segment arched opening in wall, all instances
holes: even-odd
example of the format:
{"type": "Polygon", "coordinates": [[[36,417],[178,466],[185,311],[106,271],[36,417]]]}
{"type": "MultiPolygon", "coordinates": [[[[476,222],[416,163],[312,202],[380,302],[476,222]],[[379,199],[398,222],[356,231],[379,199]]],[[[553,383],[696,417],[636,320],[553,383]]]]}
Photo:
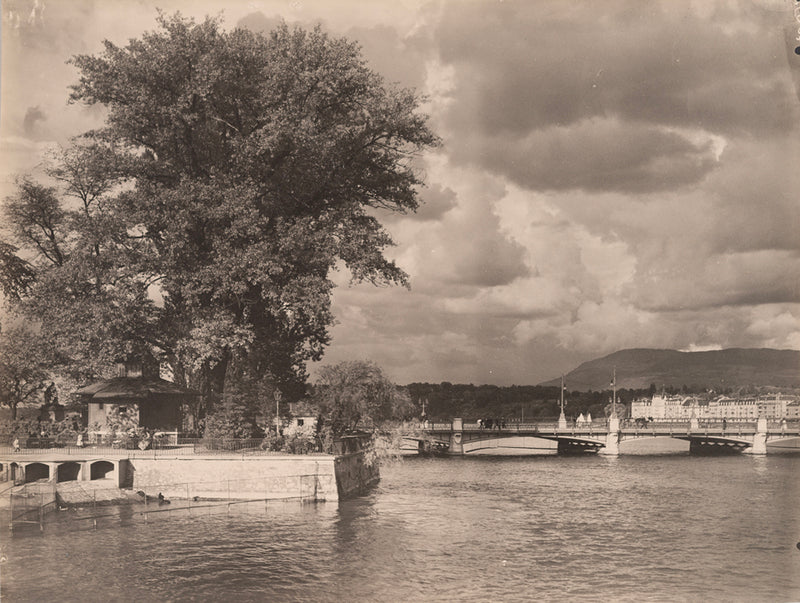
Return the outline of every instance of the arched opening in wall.
{"type": "Polygon", "coordinates": [[[25,467],[25,483],[31,483],[43,479],[50,479],[50,469],[48,465],[41,463],[31,463],[25,467]]]}
{"type": "Polygon", "coordinates": [[[90,473],[90,480],[105,479],[111,473],[114,471],[114,464],[108,461],[98,461],[91,464],[90,473]]]}
{"type": "Polygon", "coordinates": [[[17,478],[22,476],[22,472],[20,471],[20,467],[17,463],[13,462],[9,464],[9,480],[15,484],[17,483],[17,478]]]}
{"type": "Polygon", "coordinates": [[[80,463],[74,462],[66,462],[59,465],[57,472],[57,482],[73,481],[78,480],[81,467],[80,463]]]}

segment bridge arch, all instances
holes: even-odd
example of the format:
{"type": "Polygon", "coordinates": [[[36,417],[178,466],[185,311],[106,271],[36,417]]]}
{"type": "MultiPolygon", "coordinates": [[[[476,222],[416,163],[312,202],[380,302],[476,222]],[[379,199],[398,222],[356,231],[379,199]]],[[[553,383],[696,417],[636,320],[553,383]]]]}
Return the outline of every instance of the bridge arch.
{"type": "Polygon", "coordinates": [[[90,470],[90,479],[93,480],[103,479],[111,476],[108,474],[113,474],[115,467],[113,463],[109,461],[101,460],[91,463],[90,470]]]}
{"type": "Polygon", "coordinates": [[[76,481],[80,479],[81,469],[82,467],[80,463],[71,461],[58,464],[56,482],[76,481]]]}
{"type": "Polygon", "coordinates": [[[37,462],[30,463],[25,466],[25,483],[29,483],[37,481],[41,479],[50,479],[50,467],[48,464],[37,462]]]}

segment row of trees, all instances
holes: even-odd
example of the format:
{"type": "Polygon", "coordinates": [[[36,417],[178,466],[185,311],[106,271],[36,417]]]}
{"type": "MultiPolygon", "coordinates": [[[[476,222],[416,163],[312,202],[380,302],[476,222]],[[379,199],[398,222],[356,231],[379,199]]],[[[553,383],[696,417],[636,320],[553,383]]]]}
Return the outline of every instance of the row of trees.
{"type": "MultiPolygon", "coordinates": [[[[506,386],[442,383],[438,384],[414,383],[407,386],[414,405],[419,408],[425,402],[426,412],[429,418],[447,420],[455,416],[472,419],[477,418],[496,418],[536,420],[549,420],[559,416],[561,391],[558,386],[506,386]]],[[[589,413],[596,417],[610,414],[611,391],[565,391],[565,413],[572,416],[589,413]]],[[[617,393],[618,412],[622,412],[622,407],[638,398],[651,395],[650,389],[619,389],[617,393]]]]}
{"type": "MultiPolygon", "coordinates": [[[[344,265],[355,281],[407,285],[407,275],[384,254],[392,241],[376,217],[377,211],[414,212],[421,180],[412,158],[439,142],[418,111],[420,100],[414,91],[388,86],[367,66],[356,44],[321,31],[281,26],[266,36],[240,28],[226,33],[216,18],[201,22],[160,15],[157,28],[122,47],[107,41],[102,53],[71,58],[80,75],[69,101],[105,109],[105,126],[85,133],[50,159],[43,179],[20,176],[15,194],[5,200],[0,248],[0,286],[23,334],[4,328],[0,346],[24,355],[26,339],[44,367],[80,383],[106,375],[117,359],[153,353],[179,383],[202,391],[196,419],[220,411],[251,416],[279,391],[290,402],[305,395],[307,362],[320,359],[330,339],[332,272],[344,265]]],[[[40,388],[38,373],[5,381],[25,384],[0,393],[13,410],[40,388]]],[[[334,413],[335,428],[347,428],[349,420],[334,413]]]]}

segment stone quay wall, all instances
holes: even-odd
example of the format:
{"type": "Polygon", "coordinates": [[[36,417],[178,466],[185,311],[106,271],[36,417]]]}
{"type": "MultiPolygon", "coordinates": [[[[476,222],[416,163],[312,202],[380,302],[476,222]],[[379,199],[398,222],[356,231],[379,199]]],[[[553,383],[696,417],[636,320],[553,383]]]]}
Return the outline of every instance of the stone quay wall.
{"type": "Polygon", "coordinates": [[[338,497],[334,464],[335,458],[330,455],[298,456],[272,456],[210,455],[205,457],[177,458],[162,457],[153,459],[131,458],[119,469],[126,474],[120,480],[134,490],[142,490],[149,496],[157,496],[160,492],[165,498],[234,499],[300,499],[312,501],[337,501],[338,497]]]}
{"type": "Polygon", "coordinates": [[[309,501],[334,501],[363,493],[380,478],[378,466],[364,450],[340,455],[303,455],[269,456],[216,455],[185,457],[132,458],[120,462],[120,484],[141,491],[150,496],[161,494],[166,498],[187,499],[299,499],[309,501]]]}

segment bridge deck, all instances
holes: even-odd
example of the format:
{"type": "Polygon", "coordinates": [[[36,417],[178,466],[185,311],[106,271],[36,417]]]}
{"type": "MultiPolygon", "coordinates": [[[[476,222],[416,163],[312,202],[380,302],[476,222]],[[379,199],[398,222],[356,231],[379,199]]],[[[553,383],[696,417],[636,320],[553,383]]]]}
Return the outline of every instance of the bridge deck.
{"type": "MultiPolygon", "coordinates": [[[[420,425],[421,430],[430,434],[451,434],[456,432],[492,436],[509,434],[541,437],[552,436],[577,436],[602,437],[609,433],[607,423],[594,423],[587,425],[569,425],[564,428],[559,428],[557,423],[551,422],[541,423],[509,423],[502,427],[484,428],[472,423],[464,423],[461,429],[454,430],[452,423],[432,423],[420,425]]],[[[758,432],[756,422],[732,422],[725,425],[721,423],[702,423],[693,429],[689,422],[653,423],[643,426],[623,425],[618,432],[624,435],[713,436],[729,437],[752,436],[758,432]]],[[[780,436],[793,437],[800,436],[800,425],[782,426],[778,423],[769,425],[766,432],[768,436],[780,436]]]]}

